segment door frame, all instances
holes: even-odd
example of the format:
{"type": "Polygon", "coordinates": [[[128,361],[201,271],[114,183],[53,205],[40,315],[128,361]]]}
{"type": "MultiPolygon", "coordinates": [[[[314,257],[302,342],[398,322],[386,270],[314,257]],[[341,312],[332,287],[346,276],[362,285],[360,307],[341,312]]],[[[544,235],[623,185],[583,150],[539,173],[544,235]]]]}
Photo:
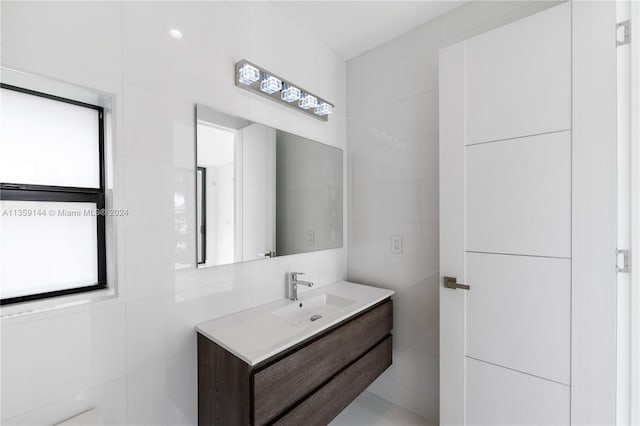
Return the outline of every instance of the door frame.
{"type": "Polygon", "coordinates": [[[616,2],[572,2],[572,127],[573,131],[572,168],[572,354],[571,423],[577,425],[616,424],[617,349],[616,345],[617,327],[616,257],[617,241],[617,112],[617,66],[615,40],[616,2]]]}
{"type": "MultiPolygon", "coordinates": [[[[640,35],[640,1],[630,1],[631,15],[631,68],[630,77],[631,103],[630,107],[631,125],[630,133],[631,147],[631,251],[632,260],[640,259],[640,51],[638,42],[640,35]]],[[[639,264],[636,260],[632,265],[631,276],[631,357],[630,374],[631,378],[630,395],[630,424],[635,425],[640,424],[640,273],[639,264]]]]}

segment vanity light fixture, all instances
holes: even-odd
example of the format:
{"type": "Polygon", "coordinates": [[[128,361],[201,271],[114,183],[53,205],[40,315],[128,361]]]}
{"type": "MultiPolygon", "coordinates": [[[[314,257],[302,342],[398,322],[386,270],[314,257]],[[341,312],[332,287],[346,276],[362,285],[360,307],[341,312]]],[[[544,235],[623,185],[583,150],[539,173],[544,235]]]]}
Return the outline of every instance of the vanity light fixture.
{"type": "Polygon", "coordinates": [[[256,65],[245,60],[241,60],[235,64],[235,85],[240,88],[271,99],[289,107],[305,113],[317,119],[324,121],[328,121],[328,117],[332,112],[334,108],[333,104],[266,70],[256,65]]]}

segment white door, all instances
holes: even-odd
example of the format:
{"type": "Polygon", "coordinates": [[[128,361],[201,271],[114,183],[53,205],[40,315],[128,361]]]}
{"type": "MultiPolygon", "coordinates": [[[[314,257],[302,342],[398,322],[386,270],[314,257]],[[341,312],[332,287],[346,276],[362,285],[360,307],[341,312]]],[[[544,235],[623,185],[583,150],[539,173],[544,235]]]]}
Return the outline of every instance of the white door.
{"type": "Polygon", "coordinates": [[[566,3],[441,50],[440,58],[440,271],[442,278],[455,277],[458,283],[469,285],[469,289],[440,287],[441,425],[564,425],[570,423],[571,345],[572,214],[571,5],[566,3]]]}

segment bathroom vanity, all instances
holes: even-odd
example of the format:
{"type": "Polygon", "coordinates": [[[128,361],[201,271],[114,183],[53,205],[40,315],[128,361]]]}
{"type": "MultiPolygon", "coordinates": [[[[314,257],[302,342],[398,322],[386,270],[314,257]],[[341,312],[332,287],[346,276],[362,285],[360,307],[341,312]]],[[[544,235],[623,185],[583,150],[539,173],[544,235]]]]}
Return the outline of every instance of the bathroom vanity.
{"type": "Polygon", "coordinates": [[[283,299],[197,325],[198,365],[198,416],[200,425],[326,425],[375,380],[392,363],[393,291],[341,281],[337,283],[302,293],[297,301],[283,299]]]}

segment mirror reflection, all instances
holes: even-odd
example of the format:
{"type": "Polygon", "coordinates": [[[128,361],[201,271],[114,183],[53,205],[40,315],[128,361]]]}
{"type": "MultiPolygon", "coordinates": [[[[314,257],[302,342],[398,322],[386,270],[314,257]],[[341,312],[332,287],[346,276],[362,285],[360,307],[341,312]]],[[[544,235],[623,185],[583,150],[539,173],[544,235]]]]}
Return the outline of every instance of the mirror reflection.
{"type": "Polygon", "coordinates": [[[224,114],[202,105],[196,105],[196,189],[197,211],[197,262],[199,267],[212,266],[272,257],[342,247],[343,243],[343,150],[260,124],[224,114]]]}

